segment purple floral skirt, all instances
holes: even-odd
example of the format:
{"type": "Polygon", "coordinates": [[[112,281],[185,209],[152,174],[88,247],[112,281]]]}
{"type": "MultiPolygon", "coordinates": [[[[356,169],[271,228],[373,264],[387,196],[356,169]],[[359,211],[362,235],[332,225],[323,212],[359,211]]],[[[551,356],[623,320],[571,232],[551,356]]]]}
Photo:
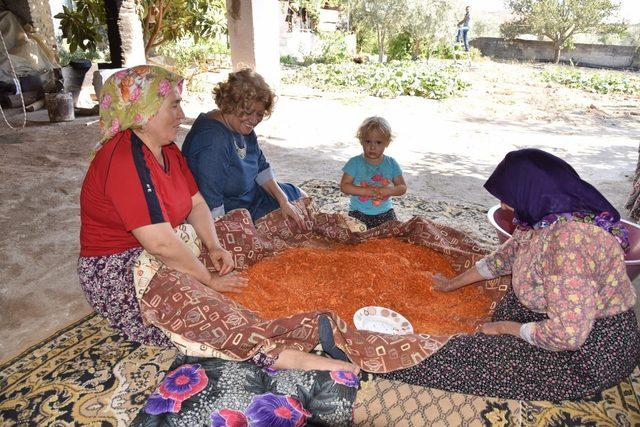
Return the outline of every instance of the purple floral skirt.
{"type": "Polygon", "coordinates": [[[110,326],[124,334],[128,339],[145,344],[163,347],[169,347],[173,344],[162,331],[154,326],[144,324],[141,316],[139,304],[135,295],[132,267],[143,248],[133,248],[121,253],[106,256],[82,257],[78,258],[78,272],[80,284],[91,307],[98,313],[107,319],[110,326]]]}

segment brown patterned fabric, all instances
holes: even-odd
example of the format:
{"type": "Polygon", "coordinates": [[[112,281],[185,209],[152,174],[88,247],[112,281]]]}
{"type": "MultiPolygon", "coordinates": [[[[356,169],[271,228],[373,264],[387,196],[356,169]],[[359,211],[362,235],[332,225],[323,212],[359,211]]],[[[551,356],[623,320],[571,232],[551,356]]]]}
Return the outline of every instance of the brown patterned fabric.
{"type": "MultiPolygon", "coordinates": [[[[318,344],[318,316],[326,313],[332,320],[336,345],[348,354],[351,360],[369,372],[387,372],[416,365],[440,348],[451,337],[422,334],[397,336],[358,331],[331,312],[282,313],[283,317],[266,321],[226,296],[202,285],[187,275],[162,267],[153,277],[143,294],[140,303],[145,320],[182,339],[175,343],[187,354],[185,342],[213,347],[222,357],[234,360],[247,360],[260,350],[273,356],[286,348],[310,351],[318,344]]],[[[415,217],[406,222],[392,221],[366,232],[351,232],[343,214],[320,213],[308,198],[296,202],[305,213],[305,221],[311,231],[301,232],[296,225],[284,219],[278,209],[253,224],[246,210],[233,210],[216,223],[218,235],[222,243],[234,256],[238,268],[244,269],[268,256],[272,256],[289,247],[314,244],[321,240],[330,242],[353,244],[371,239],[393,237],[441,252],[451,260],[453,269],[457,272],[465,271],[484,255],[484,251],[463,233],[420,217],[415,217]]],[[[478,324],[486,320],[509,285],[507,277],[485,282],[481,284],[494,302],[484,315],[477,319],[478,324]]],[[[203,261],[208,263],[208,257],[200,256],[203,261]]]]}

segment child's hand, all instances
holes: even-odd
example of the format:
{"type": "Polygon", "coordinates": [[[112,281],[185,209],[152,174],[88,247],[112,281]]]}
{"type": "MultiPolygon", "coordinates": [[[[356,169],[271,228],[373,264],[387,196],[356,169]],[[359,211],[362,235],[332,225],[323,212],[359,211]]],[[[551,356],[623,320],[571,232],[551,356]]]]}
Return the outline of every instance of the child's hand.
{"type": "Polygon", "coordinates": [[[391,195],[393,187],[380,187],[382,188],[378,188],[378,194],[377,198],[381,200],[385,200],[389,198],[391,195]]]}

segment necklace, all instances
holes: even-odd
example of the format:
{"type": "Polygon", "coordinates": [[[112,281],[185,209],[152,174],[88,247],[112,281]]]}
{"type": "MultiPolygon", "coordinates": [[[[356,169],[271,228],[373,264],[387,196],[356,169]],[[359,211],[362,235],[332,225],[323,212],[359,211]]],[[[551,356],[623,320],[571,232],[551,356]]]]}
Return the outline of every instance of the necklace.
{"type": "Polygon", "coordinates": [[[224,115],[221,111],[220,113],[223,121],[225,125],[230,131],[232,136],[232,140],[236,151],[240,159],[244,159],[246,156],[247,149],[243,134],[239,134],[244,147],[240,147],[236,139],[236,133],[228,123],[224,115]]]}

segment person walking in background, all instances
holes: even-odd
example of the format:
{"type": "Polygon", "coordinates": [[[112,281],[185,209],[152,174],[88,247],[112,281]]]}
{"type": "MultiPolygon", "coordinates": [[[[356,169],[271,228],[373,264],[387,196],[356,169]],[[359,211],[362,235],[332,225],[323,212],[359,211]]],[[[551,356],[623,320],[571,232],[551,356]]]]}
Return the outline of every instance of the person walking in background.
{"type": "Polygon", "coordinates": [[[463,19],[457,23],[458,29],[456,37],[456,42],[464,44],[465,51],[469,52],[468,35],[469,28],[470,22],[470,6],[466,6],[465,10],[465,14],[463,19]]]}

